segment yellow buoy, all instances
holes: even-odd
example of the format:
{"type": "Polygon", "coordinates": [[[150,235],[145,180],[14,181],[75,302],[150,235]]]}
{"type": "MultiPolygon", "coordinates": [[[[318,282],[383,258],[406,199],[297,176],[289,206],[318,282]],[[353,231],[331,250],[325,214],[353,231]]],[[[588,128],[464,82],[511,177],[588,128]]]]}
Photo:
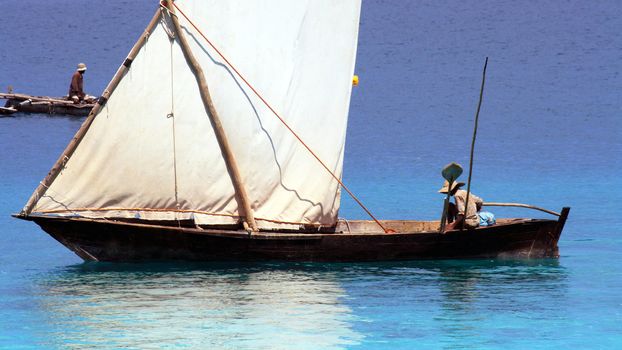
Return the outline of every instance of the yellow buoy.
{"type": "Polygon", "coordinates": [[[353,86],[357,86],[359,83],[359,79],[358,75],[354,75],[352,80],[352,84],[353,86]]]}

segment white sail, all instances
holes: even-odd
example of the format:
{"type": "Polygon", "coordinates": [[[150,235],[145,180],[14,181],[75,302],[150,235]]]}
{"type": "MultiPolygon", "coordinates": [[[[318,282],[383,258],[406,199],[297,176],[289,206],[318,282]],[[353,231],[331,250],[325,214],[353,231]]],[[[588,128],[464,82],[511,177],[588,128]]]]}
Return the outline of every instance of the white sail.
{"type": "MultiPolygon", "coordinates": [[[[234,188],[208,116],[201,99],[199,87],[178,43],[169,36],[174,31],[168,21],[162,19],[136,56],[129,70],[95,118],[73,155],[66,161],[62,170],[33,208],[33,213],[94,218],[139,218],[149,220],[193,219],[200,224],[226,224],[238,222],[240,214],[234,188]]],[[[356,52],[360,6],[360,0],[257,1],[241,0],[178,0],[176,4],[318,155],[337,177],[341,177],[347,119],[356,52]]],[[[307,224],[331,225],[336,222],[340,199],[339,184],[280,122],[182,15],[177,15],[194,54],[204,71],[213,101],[234,154],[258,224],[262,228],[307,224]]]]}

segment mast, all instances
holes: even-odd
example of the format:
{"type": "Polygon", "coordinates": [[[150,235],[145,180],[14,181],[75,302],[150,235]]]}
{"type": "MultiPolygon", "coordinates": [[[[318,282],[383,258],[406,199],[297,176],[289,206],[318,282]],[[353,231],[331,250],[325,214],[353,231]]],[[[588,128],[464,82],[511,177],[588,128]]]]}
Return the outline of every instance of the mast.
{"type": "Polygon", "coordinates": [[[134,59],[160,20],[161,10],[158,9],[149,23],[144,32],[132,48],[129,54],[112,79],[80,128],[54,165],[43,181],[41,181],[18,216],[25,217],[29,215],[37,202],[45,193],[51,184],[57,177],[84,137],[95,118],[110,96],[119,84],[126,73],[129,69],[134,59]]]}
{"type": "MultiPolygon", "coordinates": [[[[483,98],[484,85],[485,85],[486,70],[488,61],[488,57],[486,57],[482,75],[482,81],[481,85],[478,105],[475,118],[473,135],[472,140],[470,153],[469,172],[467,184],[467,194],[465,202],[464,217],[465,221],[466,219],[468,211],[467,212],[469,200],[471,184],[473,164],[474,150],[477,132],[478,126],[479,115],[483,98]]],[[[460,229],[464,229],[464,221],[463,221],[460,229]]]]}
{"type": "Polygon", "coordinates": [[[239,215],[245,218],[245,223],[249,226],[252,231],[258,231],[258,229],[250,203],[237,163],[230,146],[218,114],[213,104],[209,90],[202,68],[194,56],[180,25],[173,6],[170,0],[161,2],[166,6],[173,23],[178,40],[185,58],[187,62],[192,70],[200,89],[200,93],[204,106],[212,124],[218,142],[235,190],[236,196],[244,211],[239,215]]]}

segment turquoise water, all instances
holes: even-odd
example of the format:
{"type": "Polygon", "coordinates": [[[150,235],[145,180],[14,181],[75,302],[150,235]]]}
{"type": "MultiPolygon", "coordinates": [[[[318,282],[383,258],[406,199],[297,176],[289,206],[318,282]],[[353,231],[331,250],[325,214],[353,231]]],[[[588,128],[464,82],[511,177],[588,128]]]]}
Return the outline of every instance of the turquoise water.
{"type": "MultiPolygon", "coordinates": [[[[452,160],[466,165],[484,58],[490,58],[477,142],[473,190],[485,200],[528,203],[556,210],[571,205],[571,214],[560,240],[560,259],[527,261],[455,261],[343,264],[86,264],[30,223],[15,220],[8,215],[18,212],[80,125],[80,118],[37,115],[0,118],[0,349],[71,348],[366,349],[457,348],[461,349],[618,348],[622,345],[622,240],[617,203],[622,195],[618,182],[622,168],[621,76],[622,68],[622,5],[615,1],[493,2],[461,3],[364,1],[357,66],[361,84],[354,89],[348,130],[344,179],[377,216],[384,218],[438,219],[440,212],[440,169],[452,160]]],[[[66,94],[69,77],[78,61],[87,62],[86,90],[99,95],[154,12],[155,1],[63,1],[5,0],[0,43],[0,90],[11,84],[17,92],[52,95],[66,94]]],[[[366,218],[351,200],[344,197],[340,217],[366,218]]],[[[514,209],[494,209],[496,215],[548,217],[543,213],[514,209]]]]}

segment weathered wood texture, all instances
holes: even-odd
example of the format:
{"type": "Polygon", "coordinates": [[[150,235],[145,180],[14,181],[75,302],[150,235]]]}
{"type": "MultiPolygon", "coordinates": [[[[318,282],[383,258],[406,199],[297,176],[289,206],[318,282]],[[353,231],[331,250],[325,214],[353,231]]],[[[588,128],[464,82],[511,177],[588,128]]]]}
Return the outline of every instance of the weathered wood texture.
{"type": "Polygon", "coordinates": [[[569,210],[565,207],[559,220],[510,219],[500,220],[498,225],[462,231],[456,230],[441,234],[437,232],[439,222],[393,221],[383,221],[390,228],[417,229],[393,234],[378,232],[378,226],[372,221],[348,221],[350,228],[340,232],[346,224],[338,227],[335,233],[318,233],[314,232],[298,233],[260,232],[250,235],[244,231],[212,230],[141,224],[135,224],[101,220],[40,217],[32,216],[27,219],[34,221],[53,237],[85,260],[114,261],[181,260],[208,261],[244,261],[271,260],[294,261],[375,261],[429,259],[498,258],[541,258],[558,256],[557,244],[569,210]],[[375,233],[371,228],[375,226],[375,233]]]}
{"type": "Polygon", "coordinates": [[[38,96],[30,95],[26,94],[10,93],[0,93],[0,99],[15,100],[19,100],[23,101],[31,99],[34,102],[48,102],[62,104],[73,104],[73,102],[66,99],[60,97],[38,96]]]}
{"type": "Polygon", "coordinates": [[[19,112],[26,113],[39,113],[53,115],[62,115],[85,116],[89,114],[95,104],[84,103],[80,104],[75,104],[71,101],[58,97],[36,96],[21,94],[14,94],[0,93],[0,99],[6,99],[7,101],[5,107],[11,107],[19,112]]]}
{"type": "Polygon", "coordinates": [[[17,110],[11,107],[0,107],[0,115],[9,115],[13,114],[17,112],[17,110]]]}
{"type": "Polygon", "coordinates": [[[561,214],[553,211],[542,208],[536,206],[518,203],[502,203],[490,202],[486,202],[481,205],[485,206],[489,206],[508,207],[515,207],[532,209],[544,212],[558,217],[562,215],[561,214]]]}
{"type": "Polygon", "coordinates": [[[165,5],[171,15],[170,17],[175,28],[176,37],[181,47],[185,58],[194,75],[200,90],[201,97],[213,128],[235,190],[241,217],[244,217],[247,223],[254,232],[258,230],[245,186],[235,157],[228,141],[226,133],[222,124],[218,113],[213,103],[204,74],[203,70],[194,56],[185,36],[184,32],[179,23],[174,7],[170,1],[164,1],[165,5]]]}

